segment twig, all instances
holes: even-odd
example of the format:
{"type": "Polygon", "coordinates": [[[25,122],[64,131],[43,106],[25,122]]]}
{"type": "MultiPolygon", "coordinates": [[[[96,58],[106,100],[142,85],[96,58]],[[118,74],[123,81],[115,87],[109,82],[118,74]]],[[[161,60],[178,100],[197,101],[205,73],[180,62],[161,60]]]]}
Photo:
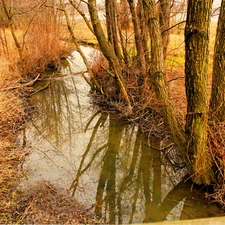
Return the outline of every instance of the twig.
{"type": "Polygon", "coordinates": [[[184,79],[186,77],[182,76],[181,77],[177,77],[172,79],[168,81],[168,83],[179,79],[184,79]]]}
{"type": "Polygon", "coordinates": [[[49,82],[43,87],[37,90],[30,94],[30,96],[31,96],[38,93],[38,92],[42,91],[46,89],[50,86],[51,82],[52,81],[49,82]]]}
{"type": "Polygon", "coordinates": [[[111,72],[106,68],[102,65],[101,64],[101,68],[107,72],[111,77],[115,78],[115,74],[114,74],[111,72]]]}
{"type": "Polygon", "coordinates": [[[185,20],[183,21],[182,21],[174,25],[163,31],[162,30],[162,35],[165,31],[166,32],[176,27],[176,26],[180,26],[178,25],[185,23],[187,21],[185,20]]]}

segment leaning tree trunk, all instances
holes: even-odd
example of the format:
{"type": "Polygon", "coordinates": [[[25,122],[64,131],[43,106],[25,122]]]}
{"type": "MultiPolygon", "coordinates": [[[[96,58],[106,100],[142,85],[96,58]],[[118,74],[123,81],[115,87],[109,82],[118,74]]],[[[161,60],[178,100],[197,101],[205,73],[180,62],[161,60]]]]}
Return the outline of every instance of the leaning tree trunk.
{"type": "Polygon", "coordinates": [[[99,46],[101,50],[101,51],[112,67],[113,71],[113,76],[116,81],[117,82],[120,89],[119,91],[120,91],[124,98],[127,104],[129,113],[132,112],[132,108],[131,104],[126,87],[124,83],[122,75],[122,71],[120,63],[111,44],[108,42],[101,25],[100,20],[98,16],[98,13],[96,4],[96,0],[88,0],[88,8],[90,15],[90,17],[94,32],[96,37],[98,41],[99,46]]]}
{"type": "MultiPolygon", "coordinates": [[[[159,25],[159,19],[156,13],[155,0],[143,0],[143,5],[145,13],[147,25],[148,25],[150,39],[151,41],[151,60],[149,73],[149,77],[152,82],[153,83],[157,99],[161,105],[160,109],[166,126],[170,133],[171,137],[185,160],[186,159],[185,146],[185,139],[183,130],[176,117],[175,108],[172,103],[169,96],[168,89],[166,81],[166,77],[164,69],[163,50],[162,46],[161,31],[159,25]]],[[[186,165],[189,167],[189,164],[186,165]]]]}
{"type": "Polygon", "coordinates": [[[225,0],[222,0],[220,11],[220,14],[218,22],[217,32],[215,44],[214,57],[213,71],[212,78],[212,89],[210,105],[212,115],[217,118],[220,122],[225,122],[225,0]]]}
{"type": "Polygon", "coordinates": [[[209,183],[213,180],[212,165],[210,155],[208,151],[207,144],[208,135],[207,134],[208,111],[207,96],[207,84],[208,54],[209,32],[210,16],[212,5],[212,0],[198,1],[189,0],[188,3],[187,18],[185,30],[185,48],[186,52],[185,59],[185,79],[187,102],[187,108],[186,125],[185,129],[186,133],[186,150],[188,154],[189,161],[192,165],[193,169],[192,174],[192,180],[197,184],[209,183]]]}
{"type": "Polygon", "coordinates": [[[73,30],[71,24],[68,13],[67,12],[65,6],[65,2],[64,4],[63,0],[60,0],[60,3],[61,9],[64,13],[68,30],[72,38],[72,40],[74,44],[75,45],[77,50],[81,56],[86,67],[90,77],[91,77],[94,84],[92,84],[84,74],[85,73],[82,73],[84,78],[88,84],[89,84],[91,88],[96,90],[102,93],[102,88],[101,86],[95,77],[95,76],[87,59],[80,47],[76,38],[73,30]]]}

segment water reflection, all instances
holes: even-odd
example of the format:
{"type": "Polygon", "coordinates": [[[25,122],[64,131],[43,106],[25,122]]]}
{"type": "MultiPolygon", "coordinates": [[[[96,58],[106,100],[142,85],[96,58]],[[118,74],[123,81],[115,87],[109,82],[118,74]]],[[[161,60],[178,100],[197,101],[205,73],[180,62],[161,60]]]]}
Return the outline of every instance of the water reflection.
{"type": "Polygon", "coordinates": [[[134,124],[127,124],[123,121],[106,113],[99,113],[89,102],[89,88],[80,76],[68,76],[64,78],[55,79],[49,89],[34,95],[32,101],[36,106],[38,112],[27,126],[26,133],[26,148],[31,148],[31,153],[23,165],[26,177],[23,182],[23,186],[31,184],[36,181],[47,180],[71,192],[78,200],[93,210],[103,223],[134,223],[208,217],[219,215],[219,209],[214,205],[205,204],[202,191],[195,187],[184,177],[185,173],[184,169],[175,167],[169,163],[162,154],[162,150],[164,141],[162,137],[151,136],[147,137],[142,133],[140,128],[134,124]]]}
{"type": "MultiPolygon", "coordinates": [[[[187,178],[184,174],[184,170],[176,170],[173,166],[168,164],[159,150],[161,140],[153,136],[149,139],[142,133],[140,128],[130,124],[124,124],[123,121],[117,120],[111,116],[106,114],[100,116],[100,121],[105,121],[107,117],[109,122],[108,129],[109,129],[106,144],[101,147],[91,154],[91,159],[85,167],[81,162],[80,167],[72,184],[73,194],[75,194],[78,186],[81,175],[90,169],[99,167],[99,177],[97,181],[97,190],[94,205],[94,210],[97,216],[102,219],[103,223],[121,224],[125,223],[150,222],[169,220],[186,219],[207,217],[219,215],[219,210],[216,205],[206,205],[204,199],[204,193],[199,188],[195,188],[187,178]],[[98,160],[94,160],[98,157],[98,160]],[[155,148],[150,147],[151,145],[155,148]]],[[[82,163],[88,155],[88,150],[83,154],[82,163]]],[[[93,134],[91,142],[95,139],[93,134]]],[[[97,127],[100,127],[98,122],[97,127]]]]}

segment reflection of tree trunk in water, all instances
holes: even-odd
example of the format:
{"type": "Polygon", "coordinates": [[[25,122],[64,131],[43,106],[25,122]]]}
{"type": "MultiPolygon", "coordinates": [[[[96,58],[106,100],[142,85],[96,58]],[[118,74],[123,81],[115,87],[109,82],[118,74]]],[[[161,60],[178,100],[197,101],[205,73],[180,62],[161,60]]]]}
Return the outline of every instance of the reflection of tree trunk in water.
{"type": "Polygon", "coordinates": [[[96,200],[96,206],[95,211],[96,215],[100,218],[102,218],[103,204],[104,200],[105,200],[105,210],[108,209],[109,213],[109,223],[115,224],[116,220],[116,204],[117,200],[116,191],[116,157],[118,154],[119,149],[123,131],[124,127],[119,124],[115,124],[115,121],[113,121],[110,116],[108,147],[103,159],[103,166],[101,172],[97,189],[96,200]],[[104,199],[103,194],[104,194],[104,190],[106,190],[106,195],[105,199],[104,199]]]}
{"type": "MultiPolygon", "coordinates": [[[[123,194],[129,186],[133,185],[132,183],[134,176],[134,174],[137,162],[138,162],[138,156],[140,145],[140,138],[141,130],[139,127],[138,129],[134,146],[133,151],[133,155],[129,170],[128,174],[124,177],[123,181],[122,181],[118,191],[118,206],[119,220],[119,224],[122,224],[122,206],[121,208],[122,196],[123,194]]],[[[133,221],[132,220],[133,215],[131,213],[131,219],[129,220],[133,221]]]]}
{"type": "MultiPolygon", "coordinates": [[[[197,185],[197,188],[193,188],[191,192],[190,190],[190,193],[187,193],[187,196],[185,200],[185,204],[184,204],[180,219],[182,220],[187,219],[208,218],[210,217],[221,216],[221,210],[218,205],[213,203],[209,204],[206,203],[205,199],[205,195],[204,191],[199,189],[197,185]]],[[[184,190],[188,190],[187,188],[184,190]]]]}
{"type": "MultiPolygon", "coordinates": [[[[161,166],[159,156],[160,158],[160,153],[161,152],[157,151],[157,154],[151,150],[146,142],[146,138],[140,134],[142,134],[140,128],[137,133],[137,141],[135,144],[135,153],[139,153],[140,155],[140,161],[136,160],[134,165],[132,165],[132,167],[131,171],[134,171],[135,168],[138,168],[136,179],[135,178],[134,172],[128,175],[133,175],[133,177],[130,176],[130,183],[134,178],[136,183],[135,187],[134,194],[132,197],[132,211],[130,217],[129,223],[133,223],[133,217],[136,211],[136,207],[138,203],[139,196],[139,192],[142,191],[142,185],[145,198],[145,204],[146,212],[147,214],[148,206],[152,206],[153,210],[155,210],[160,202],[161,196],[161,192],[160,194],[156,193],[151,196],[151,186],[150,188],[151,180],[151,168],[153,167],[155,168],[154,173],[155,181],[157,177],[161,179],[161,166]],[[155,165],[153,165],[152,165],[152,159],[154,164],[155,161],[155,165]],[[141,150],[140,148],[141,145],[141,150]]],[[[161,191],[161,180],[158,179],[156,180],[160,182],[155,182],[153,185],[154,190],[159,191],[157,190],[161,191]]],[[[134,155],[134,159],[138,159],[137,154],[134,155]]],[[[158,139],[157,142],[159,142],[158,139]]],[[[154,144],[155,146],[155,141],[154,144]]]]}
{"type": "Polygon", "coordinates": [[[142,182],[141,178],[142,178],[141,176],[142,172],[140,164],[141,162],[141,161],[140,159],[138,166],[137,176],[135,180],[136,185],[135,188],[134,193],[131,198],[133,200],[132,207],[132,211],[130,217],[129,223],[132,223],[133,217],[135,213],[136,209],[137,201],[138,203],[139,192],[141,188],[142,182]]]}
{"type": "Polygon", "coordinates": [[[221,215],[219,207],[214,204],[207,204],[204,200],[204,193],[197,187],[193,187],[193,182],[192,184],[191,180],[187,180],[189,176],[185,176],[167,195],[165,198],[157,208],[157,211],[150,211],[153,209],[148,207],[148,211],[152,212],[153,212],[151,218],[152,220],[157,221],[164,221],[173,208],[181,201],[184,200],[184,205],[182,210],[180,219],[188,219],[201,218],[213,216],[217,215],[221,215]]]}
{"type": "MultiPolygon", "coordinates": [[[[71,108],[67,99],[68,99],[69,94],[69,90],[65,83],[65,82],[54,81],[54,86],[52,86],[46,91],[41,93],[41,100],[36,100],[38,103],[40,107],[40,111],[44,114],[49,115],[45,117],[42,117],[42,128],[41,132],[47,137],[50,138],[50,136],[54,136],[55,140],[54,141],[54,146],[58,147],[62,144],[60,134],[63,126],[62,125],[64,121],[64,119],[70,121],[71,119],[71,108]],[[67,109],[65,112],[64,108],[67,109]]],[[[68,130],[70,130],[70,123],[68,123],[68,130]]]]}
{"type": "MultiPolygon", "coordinates": [[[[94,139],[100,125],[104,124],[104,123],[107,118],[108,117],[104,114],[102,114],[102,115],[98,120],[93,130],[90,140],[86,149],[86,150],[82,156],[82,159],[80,163],[78,171],[74,180],[70,187],[70,189],[73,189],[73,191],[72,195],[74,195],[78,186],[80,177],[85,171],[86,170],[82,170],[85,160],[87,156],[91,149],[91,147],[93,143],[94,139]]],[[[96,116],[96,115],[97,114],[93,115],[96,116]]],[[[92,121],[92,118],[91,119],[92,121]]]]}
{"type": "MultiPolygon", "coordinates": [[[[143,143],[142,147],[143,146],[147,146],[146,147],[142,149],[143,161],[142,160],[143,170],[144,191],[146,203],[145,204],[145,217],[144,221],[146,222],[153,221],[157,221],[160,216],[161,212],[157,209],[161,201],[161,168],[160,151],[158,150],[153,149],[149,148],[147,144],[143,143]],[[151,164],[146,161],[153,161],[152,166],[154,175],[153,176],[153,185],[152,194],[150,194],[150,168],[151,164]],[[146,189],[149,188],[149,190],[146,189]]],[[[150,141],[156,148],[160,149],[160,140],[154,136],[150,137],[150,141]]]]}
{"type": "Polygon", "coordinates": [[[156,217],[154,217],[155,221],[162,221],[166,219],[166,217],[170,212],[176,205],[190,194],[189,190],[191,189],[191,183],[190,181],[184,182],[189,178],[186,176],[169,192],[165,198],[158,207],[158,211],[160,211],[160,216],[156,217]],[[188,189],[188,193],[187,191],[188,189]]]}

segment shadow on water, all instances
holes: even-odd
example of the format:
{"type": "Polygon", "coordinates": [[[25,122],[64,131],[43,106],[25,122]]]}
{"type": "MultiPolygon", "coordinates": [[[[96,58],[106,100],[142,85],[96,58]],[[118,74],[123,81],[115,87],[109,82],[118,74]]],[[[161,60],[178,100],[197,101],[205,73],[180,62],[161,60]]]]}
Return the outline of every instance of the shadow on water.
{"type": "Polygon", "coordinates": [[[23,188],[36,182],[46,180],[70,192],[78,200],[93,210],[103,223],[135,223],[196,218],[202,218],[216,216],[220,214],[219,208],[213,204],[206,204],[204,200],[204,192],[190,183],[185,177],[185,169],[170,164],[161,152],[164,139],[154,136],[146,137],[138,126],[134,124],[129,124],[106,113],[99,113],[89,102],[89,88],[81,76],[68,76],[54,80],[49,88],[33,96],[32,101],[36,106],[38,112],[27,126],[25,133],[26,143],[26,148],[30,149],[30,153],[23,165],[23,169],[26,176],[21,182],[23,188]]]}

